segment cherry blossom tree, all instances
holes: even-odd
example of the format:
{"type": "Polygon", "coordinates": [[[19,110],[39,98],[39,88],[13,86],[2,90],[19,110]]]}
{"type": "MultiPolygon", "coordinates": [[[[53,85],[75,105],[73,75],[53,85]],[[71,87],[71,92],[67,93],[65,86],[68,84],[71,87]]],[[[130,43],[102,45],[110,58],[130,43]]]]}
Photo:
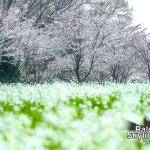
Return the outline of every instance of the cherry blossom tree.
{"type": "Polygon", "coordinates": [[[76,0],[12,0],[5,1],[0,2],[0,32],[0,44],[1,56],[4,56],[13,58],[11,63],[19,66],[19,69],[21,76],[20,78],[22,82],[33,83],[41,83],[55,79],[59,79],[67,81],[75,81],[79,82],[96,81],[103,84],[105,81],[122,82],[126,82],[134,72],[135,64],[135,49],[138,49],[140,58],[143,56],[139,53],[143,40],[140,35],[137,41],[136,38],[139,28],[132,26],[132,11],[125,0],[96,0],[92,1],[76,0]]]}
{"type": "Polygon", "coordinates": [[[146,74],[146,77],[147,75],[149,82],[150,80],[150,39],[149,34],[146,34],[145,31],[140,28],[139,28],[138,32],[135,33],[133,38],[131,42],[131,45],[135,51],[136,58],[137,70],[141,72],[142,74],[146,74]]]}
{"type": "MultiPolygon", "coordinates": [[[[67,12],[62,15],[55,20],[54,24],[57,29],[57,33],[60,29],[59,36],[64,39],[62,40],[67,39],[68,42],[66,46],[66,49],[60,52],[64,56],[59,58],[62,66],[60,72],[60,76],[64,79],[72,77],[73,80],[77,80],[78,82],[82,82],[89,78],[93,78],[98,80],[98,76],[103,77],[98,73],[108,74],[113,77],[111,69],[114,67],[110,65],[118,65],[117,63],[123,64],[123,62],[127,62],[121,69],[126,68],[127,64],[129,65],[128,69],[132,67],[132,63],[129,63],[126,57],[127,55],[131,55],[131,53],[126,54],[129,50],[129,46],[127,46],[132,37],[131,34],[132,28],[130,28],[131,24],[131,11],[128,7],[127,3],[122,1],[114,1],[112,4],[112,1],[99,1],[101,2],[92,3],[88,4],[89,8],[87,9],[87,5],[75,10],[67,12]],[[114,54],[114,46],[115,48],[116,54],[114,54]],[[70,72],[70,74],[66,72],[70,72]]],[[[118,70],[118,72],[122,74],[122,79],[123,77],[125,81],[129,75],[129,70],[127,75],[124,75],[125,69],[124,71],[118,70]]]]}

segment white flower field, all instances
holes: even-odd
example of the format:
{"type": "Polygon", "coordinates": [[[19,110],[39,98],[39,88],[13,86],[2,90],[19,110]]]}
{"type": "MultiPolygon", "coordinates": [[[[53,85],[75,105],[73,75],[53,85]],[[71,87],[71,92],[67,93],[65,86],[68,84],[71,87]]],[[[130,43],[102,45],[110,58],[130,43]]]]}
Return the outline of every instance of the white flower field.
{"type": "Polygon", "coordinates": [[[96,84],[84,84],[80,85],[73,83],[52,83],[54,84],[32,85],[24,85],[20,84],[12,85],[0,85],[0,115],[1,113],[0,122],[0,150],[149,150],[149,143],[138,140],[127,139],[127,133],[126,124],[127,120],[140,124],[142,124],[144,116],[149,117],[150,107],[150,85],[146,84],[107,84],[103,86],[96,84]]]}

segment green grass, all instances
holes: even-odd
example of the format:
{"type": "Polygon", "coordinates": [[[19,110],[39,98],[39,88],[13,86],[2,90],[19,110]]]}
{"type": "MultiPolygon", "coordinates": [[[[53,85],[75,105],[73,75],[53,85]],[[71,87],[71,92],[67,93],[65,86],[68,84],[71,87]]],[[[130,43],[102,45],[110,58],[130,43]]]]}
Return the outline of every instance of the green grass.
{"type": "Polygon", "coordinates": [[[141,124],[145,115],[150,119],[150,85],[146,84],[107,84],[103,86],[96,84],[84,84],[80,85],[75,83],[54,83],[52,84],[25,85],[21,84],[11,85],[0,85],[0,150],[100,150],[98,149],[107,150],[129,150],[127,149],[136,150],[148,150],[150,145],[138,140],[127,140],[126,120],[128,120],[141,124]]]}

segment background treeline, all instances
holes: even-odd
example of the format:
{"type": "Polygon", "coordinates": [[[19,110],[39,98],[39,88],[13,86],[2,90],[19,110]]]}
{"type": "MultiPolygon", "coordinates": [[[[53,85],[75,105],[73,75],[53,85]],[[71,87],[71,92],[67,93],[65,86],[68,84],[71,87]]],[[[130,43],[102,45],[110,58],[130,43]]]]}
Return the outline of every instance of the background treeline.
{"type": "Polygon", "coordinates": [[[49,82],[53,80],[75,81],[80,82],[94,81],[99,83],[103,83],[106,81],[120,82],[135,81],[150,81],[150,44],[149,35],[142,29],[140,25],[133,25],[132,9],[130,9],[126,0],[1,0],[0,3],[0,82],[15,82],[38,83],[49,82]]]}

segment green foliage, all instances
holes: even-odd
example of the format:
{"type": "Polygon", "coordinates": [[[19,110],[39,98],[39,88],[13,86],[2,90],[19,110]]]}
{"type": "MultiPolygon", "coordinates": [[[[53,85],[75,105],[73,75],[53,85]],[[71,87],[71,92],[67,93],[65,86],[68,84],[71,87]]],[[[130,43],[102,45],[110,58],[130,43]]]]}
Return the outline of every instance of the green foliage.
{"type": "Polygon", "coordinates": [[[110,95],[108,99],[108,100],[103,99],[101,96],[91,97],[79,98],[81,97],[70,98],[68,102],[66,102],[67,105],[71,107],[74,107],[76,111],[77,116],[75,116],[79,119],[83,119],[84,117],[84,109],[88,109],[90,110],[97,109],[98,114],[102,114],[109,109],[112,109],[113,108],[113,104],[117,101],[117,96],[115,95],[110,95]]]}
{"type": "Polygon", "coordinates": [[[114,106],[113,105],[118,99],[116,95],[110,95],[110,96],[107,103],[107,108],[110,109],[114,106]]]}
{"type": "Polygon", "coordinates": [[[53,141],[55,140],[51,138],[47,138],[47,143],[45,144],[45,148],[48,150],[62,150],[61,145],[62,144],[56,141],[53,141]]]}
{"type": "Polygon", "coordinates": [[[143,143],[141,141],[137,140],[136,139],[135,144],[137,148],[137,150],[142,150],[143,149],[142,146],[143,148],[143,143]]]}
{"type": "Polygon", "coordinates": [[[1,101],[0,103],[0,107],[1,111],[0,113],[4,115],[6,112],[13,113],[19,115],[24,114],[28,116],[31,120],[31,128],[35,128],[39,122],[40,123],[42,120],[42,110],[44,109],[44,105],[40,105],[42,104],[36,102],[24,101],[18,104],[13,103],[9,101],[1,101]]]}
{"type": "Polygon", "coordinates": [[[20,76],[19,65],[15,64],[13,64],[13,57],[3,56],[1,56],[0,71],[0,82],[3,83],[10,83],[19,82],[20,76]]]}

